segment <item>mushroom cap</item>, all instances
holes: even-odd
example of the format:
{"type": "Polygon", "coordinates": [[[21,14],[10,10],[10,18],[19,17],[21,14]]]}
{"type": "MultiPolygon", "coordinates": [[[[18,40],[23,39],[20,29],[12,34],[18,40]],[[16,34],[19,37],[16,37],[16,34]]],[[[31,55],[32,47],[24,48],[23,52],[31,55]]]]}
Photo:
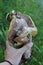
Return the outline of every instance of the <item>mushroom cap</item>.
{"type": "MultiPolygon", "coordinates": [[[[37,34],[37,29],[32,19],[29,15],[27,15],[20,12],[16,12],[16,15],[14,14],[15,12],[14,11],[10,12],[11,14],[13,13],[14,15],[16,16],[16,19],[15,20],[18,18],[20,19],[20,18],[23,18],[26,22],[28,26],[27,28],[24,29],[28,30],[28,33],[27,34],[24,34],[24,33],[21,35],[15,38],[15,39],[13,38],[13,41],[14,41],[14,47],[19,48],[26,44],[27,42],[30,42],[28,41],[29,38],[27,38],[25,39],[25,37],[27,37],[27,35],[30,35],[31,34],[31,36],[35,36],[37,34]],[[24,37],[24,41],[23,41],[23,37],[24,37]],[[22,39],[22,42],[21,39],[22,39]],[[15,41],[17,41],[15,42],[15,41]],[[22,38],[21,37],[22,37],[22,38]],[[16,42],[17,42],[17,43],[16,42]]],[[[14,22],[12,23],[12,20],[11,21],[9,30],[11,30],[11,28],[14,28],[12,27],[14,22]]],[[[13,42],[10,42],[13,43],[13,42]]],[[[25,32],[25,31],[24,31],[25,32]]],[[[11,33],[12,34],[12,33],[11,33]]],[[[14,33],[13,33],[14,34],[14,33]]],[[[10,34],[9,35],[10,35],[10,34]]]]}

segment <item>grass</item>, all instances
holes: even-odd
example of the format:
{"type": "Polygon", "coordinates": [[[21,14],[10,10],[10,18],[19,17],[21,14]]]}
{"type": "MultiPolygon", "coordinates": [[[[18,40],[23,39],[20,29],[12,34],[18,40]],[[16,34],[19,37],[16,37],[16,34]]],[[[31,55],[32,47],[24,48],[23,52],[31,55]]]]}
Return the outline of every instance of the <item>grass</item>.
{"type": "MultiPolygon", "coordinates": [[[[18,11],[20,11],[31,16],[38,30],[38,32],[37,36],[33,38],[34,47],[33,45],[33,47],[34,53],[31,60],[26,63],[25,65],[43,65],[43,0],[0,0],[0,62],[4,60],[4,54],[5,48],[6,36],[8,29],[9,25],[7,21],[6,23],[6,19],[5,16],[6,18],[6,13],[7,13],[12,10],[14,9],[18,11]]],[[[24,64],[23,63],[23,65],[24,65],[24,64]]]]}

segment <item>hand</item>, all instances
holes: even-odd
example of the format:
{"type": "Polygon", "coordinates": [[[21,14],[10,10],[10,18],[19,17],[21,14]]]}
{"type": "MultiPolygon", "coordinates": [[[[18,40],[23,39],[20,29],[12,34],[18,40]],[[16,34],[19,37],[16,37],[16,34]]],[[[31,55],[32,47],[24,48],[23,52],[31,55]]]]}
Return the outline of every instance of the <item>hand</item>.
{"type": "Polygon", "coordinates": [[[10,62],[14,65],[18,65],[19,64],[22,57],[22,56],[27,49],[29,48],[29,44],[28,43],[23,47],[19,49],[16,49],[9,45],[10,42],[8,40],[6,43],[6,47],[5,56],[5,60],[11,61],[10,62]]]}

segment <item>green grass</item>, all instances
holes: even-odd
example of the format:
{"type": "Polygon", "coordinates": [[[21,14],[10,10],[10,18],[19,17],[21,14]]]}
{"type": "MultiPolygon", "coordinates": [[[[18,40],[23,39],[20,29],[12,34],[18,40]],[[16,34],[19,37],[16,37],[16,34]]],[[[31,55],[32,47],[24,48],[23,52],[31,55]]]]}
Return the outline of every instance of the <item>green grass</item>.
{"type": "MultiPolygon", "coordinates": [[[[25,65],[43,65],[43,0],[0,0],[0,62],[4,60],[5,42],[6,42],[6,34],[7,34],[8,29],[9,25],[8,22],[6,22],[6,18],[5,17],[6,17],[6,13],[7,13],[12,10],[15,9],[15,10],[22,12],[31,16],[38,30],[38,33],[37,36],[33,38],[33,43],[34,43],[33,50],[34,50],[34,53],[31,60],[27,62],[27,64],[25,64],[25,65]]],[[[24,65],[24,64],[23,65],[24,65]]]]}

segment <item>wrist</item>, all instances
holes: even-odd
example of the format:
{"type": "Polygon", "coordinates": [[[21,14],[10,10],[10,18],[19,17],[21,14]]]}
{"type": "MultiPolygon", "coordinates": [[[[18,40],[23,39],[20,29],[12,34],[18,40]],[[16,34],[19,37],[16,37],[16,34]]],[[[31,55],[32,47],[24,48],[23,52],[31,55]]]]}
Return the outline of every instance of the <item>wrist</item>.
{"type": "Polygon", "coordinates": [[[5,65],[11,65],[9,63],[5,61],[5,63],[4,61],[5,65]]]}
{"type": "Polygon", "coordinates": [[[10,65],[8,62],[4,61],[5,62],[1,62],[0,65],[10,65]]]}
{"type": "Polygon", "coordinates": [[[10,61],[6,60],[4,61],[10,64],[8,65],[13,65],[10,61]]]}
{"type": "Polygon", "coordinates": [[[5,62],[9,63],[9,65],[14,65],[16,63],[11,59],[5,59],[5,62]]]}

